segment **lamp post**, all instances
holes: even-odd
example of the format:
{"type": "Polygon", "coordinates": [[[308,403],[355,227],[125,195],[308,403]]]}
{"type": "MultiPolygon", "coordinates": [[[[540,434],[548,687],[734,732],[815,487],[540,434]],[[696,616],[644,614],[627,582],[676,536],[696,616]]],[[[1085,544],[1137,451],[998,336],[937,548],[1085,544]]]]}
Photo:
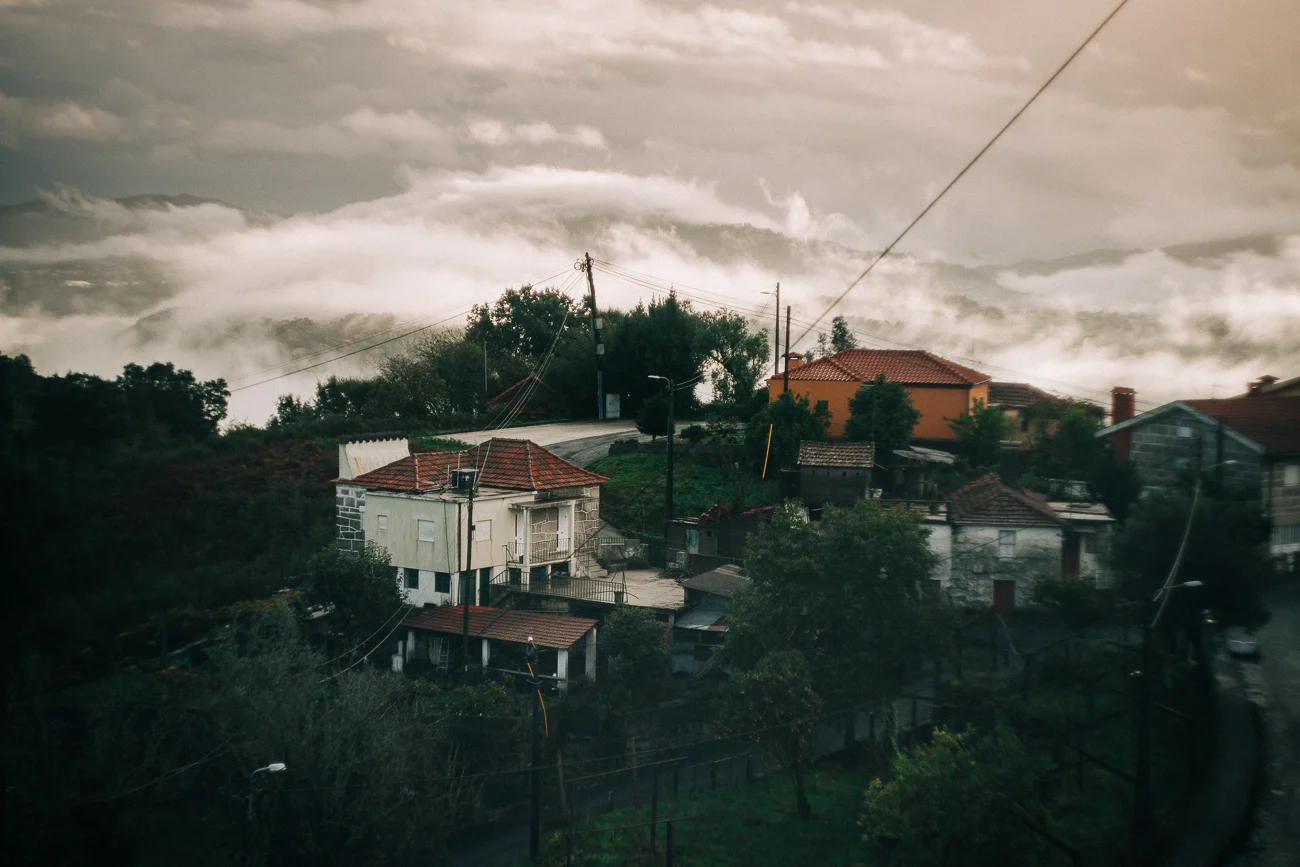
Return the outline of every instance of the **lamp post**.
{"type": "Polygon", "coordinates": [[[670,378],[659,375],[648,375],[648,380],[662,381],[665,385],[668,397],[667,452],[665,506],[665,541],[668,535],[668,526],[673,518],[674,447],[674,434],[675,430],[674,417],[674,384],[670,378]]]}
{"type": "Polygon", "coordinates": [[[260,773],[266,773],[273,774],[285,771],[287,767],[283,762],[273,762],[264,767],[253,770],[249,775],[249,788],[246,805],[246,813],[243,834],[243,864],[247,866],[252,864],[251,841],[251,829],[254,817],[254,801],[256,776],[260,773]]]}

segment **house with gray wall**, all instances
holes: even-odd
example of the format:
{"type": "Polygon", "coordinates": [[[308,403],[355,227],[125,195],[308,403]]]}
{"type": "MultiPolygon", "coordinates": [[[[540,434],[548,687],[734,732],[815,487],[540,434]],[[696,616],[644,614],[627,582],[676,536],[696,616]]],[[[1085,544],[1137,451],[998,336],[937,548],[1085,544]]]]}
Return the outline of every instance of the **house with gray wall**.
{"type": "Polygon", "coordinates": [[[1257,497],[1262,511],[1272,524],[1270,551],[1293,564],[1300,549],[1300,397],[1274,396],[1256,390],[1236,398],[1175,401],[1140,414],[1132,413],[1132,390],[1117,388],[1113,424],[1096,435],[1109,439],[1117,456],[1130,460],[1145,488],[1166,488],[1196,477],[1197,472],[1221,485],[1248,490],[1257,497]]]}

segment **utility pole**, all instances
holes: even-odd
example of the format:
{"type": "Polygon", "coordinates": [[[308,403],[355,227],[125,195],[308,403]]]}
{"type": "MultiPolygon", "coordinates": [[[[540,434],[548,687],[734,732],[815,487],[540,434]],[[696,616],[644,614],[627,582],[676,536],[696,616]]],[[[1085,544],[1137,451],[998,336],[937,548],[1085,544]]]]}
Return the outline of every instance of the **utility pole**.
{"type": "Polygon", "coordinates": [[[665,385],[668,394],[667,455],[665,505],[665,538],[668,533],[668,524],[673,518],[674,443],[675,424],[674,409],[674,393],[676,389],[672,380],[667,377],[659,375],[648,375],[648,379],[662,381],[665,385]]]}
{"type": "Polygon", "coordinates": [[[601,321],[598,317],[598,312],[591,256],[587,252],[584,256],[583,266],[585,270],[590,294],[592,330],[596,356],[596,367],[597,419],[605,419],[603,376],[603,358],[604,350],[600,334],[601,321]]]}
{"type": "Polygon", "coordinates": [[[774,369],[774,376],[780,374],[781,351],[781,345],[780,338],[781,332],[780,315],[781,311],[780,300],[780,285],[778,280],[775,287],[775,306],[774,369]]]}
{"type": "Polygon", "coordinates": [[[539,859],[541,850],[540,839],[541,833],[540,810],[540,772],[539,767],[541,763],[541,722],[538,714],[540,698],[539,692],[534,689],[531,717],[531,764],[529,778],[530,802],[530,833],[529,838],[530,858],[534,863],[539,859]]]}
{"type": "Polygon", "coordinates": [[[788,392],[789,371],[790,333],[791,307],[787,305],[786,312],[786,325],[784,366],[783,394],[788,392]]]}
{"type": "MultiPolygon", "coordinates": [[[[469,595],[473,586],[472,553],[474,538],[474,519],[473,514],[474,496],[477,480],[477,470],[474,470],[470,480],[467,503],[467,518],[465,566],[461,581],[461,600],[463,612],[462,633],[463,673],[468,676],[470,666],[469,605],[469,595]]],[[[457,480],[461,481],[463,477],[458,474],[457,480]]]]}
{"type": "Polygon", "coordinates": [[[1138,688],[1136,773],[1133,814],[1133,832],[1135,841],[1140,842],[1143,835],[1151,826],[1152,810],[1152,796],[1150,784],[1150,753],[1153,667],[1154,657],[1152,649],[1152,606],[1148,604],[1142,608],[1142,639],[1138,688]]]}
{"type": "Polygon", "coordinates": [[[487,342],[484,338],[483,343],[484,375],[484,399],[486,400],[488,396],[487,392],[489,388],[488,367],[488,361],[487,342]]]}

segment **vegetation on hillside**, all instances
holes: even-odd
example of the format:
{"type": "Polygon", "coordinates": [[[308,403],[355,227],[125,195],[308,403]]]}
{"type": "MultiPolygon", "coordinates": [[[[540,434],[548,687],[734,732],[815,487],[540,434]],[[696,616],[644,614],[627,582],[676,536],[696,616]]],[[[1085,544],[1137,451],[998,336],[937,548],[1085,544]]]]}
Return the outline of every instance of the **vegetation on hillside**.
{"type": "MultiPolygon", "coordinates": [[[[631,453],[610,456],[596,461],[591,469],[611,479],[603,486],[601,504],[602,518],[622,530],[649,535],[662,535],[664,531],[664,501],[666,481],[666,455],[661,453],[631,453]]],[[[697,516],[720,505],[734,511],[738,505],[744,510],[772,503],[773,485],[763,483],[744,468],[728,467],[679,455],[674,460],[674,512],[677,517],[697,516]]]]}

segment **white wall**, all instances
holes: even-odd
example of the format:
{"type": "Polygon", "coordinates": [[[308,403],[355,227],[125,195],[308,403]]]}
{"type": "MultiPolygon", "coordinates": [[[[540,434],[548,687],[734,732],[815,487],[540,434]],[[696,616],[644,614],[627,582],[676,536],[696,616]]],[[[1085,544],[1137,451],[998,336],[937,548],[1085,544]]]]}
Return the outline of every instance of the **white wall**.
{"type": "Polygon", "coordinates": [[[952,541],[951,526],[946,523],[928,523],[924,525],[929,532],[928,543],[929,550],[941,559],[930,576],[940,581],[941,590],[947,590],[951,583],[951,567],[952,541]]]}

